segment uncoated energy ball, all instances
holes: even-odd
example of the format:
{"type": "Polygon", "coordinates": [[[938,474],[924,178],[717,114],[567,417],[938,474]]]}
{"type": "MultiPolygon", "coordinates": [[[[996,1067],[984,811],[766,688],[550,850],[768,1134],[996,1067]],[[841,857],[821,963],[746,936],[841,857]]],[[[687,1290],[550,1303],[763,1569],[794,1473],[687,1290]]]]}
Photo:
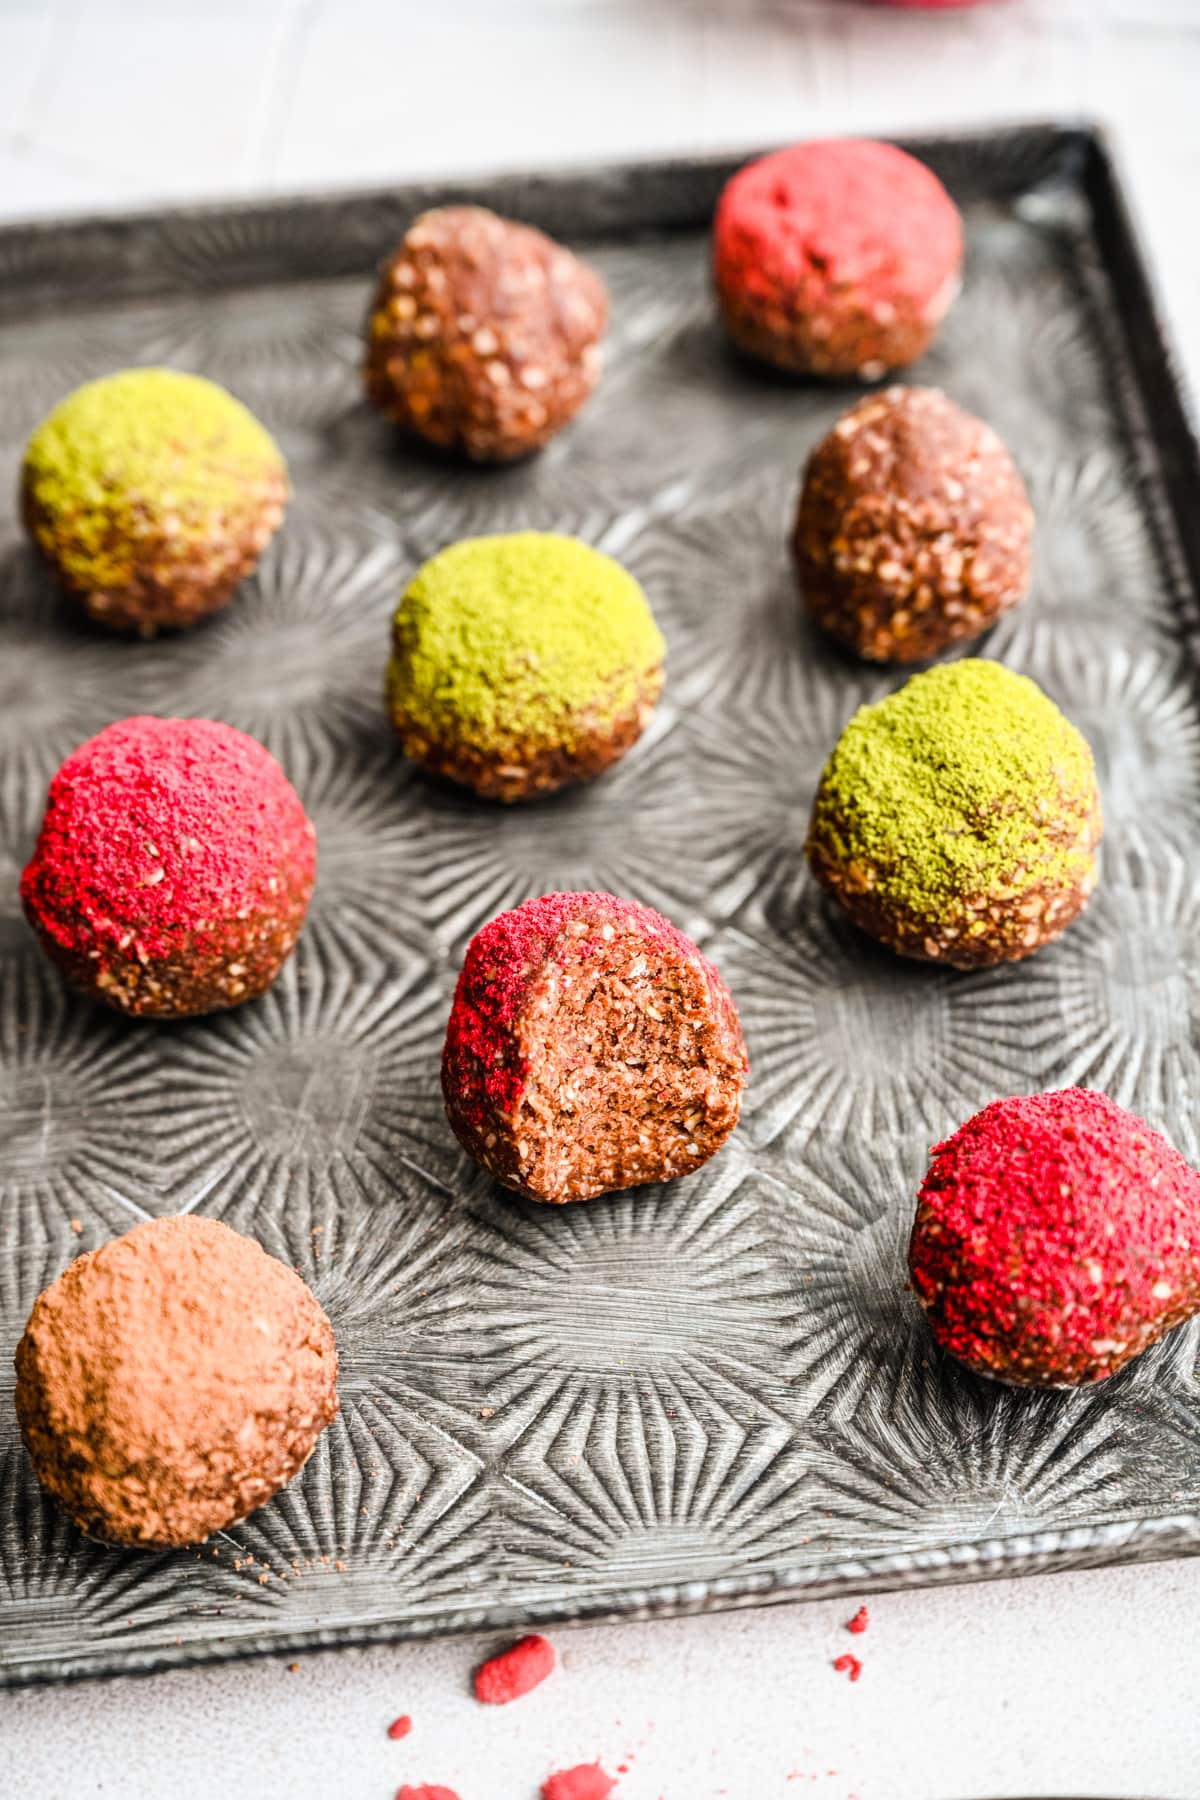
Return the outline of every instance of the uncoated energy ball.
{"type": "Polygon", "coordinates": [[[793,548],[804,605],[819,626],[863,657],[878,661],[910,662],[931,657],[951,644],[976,635],[1025,598],[1030,582],[1033,515],[1021,478],[1005,446],[989,426],[961,410],[935,388],[893,387],[861,401],[843,415],[813,453],[806,470],[793,537],[793,548]]]}
{"type": "Polygon", "coordinates": [[[537,230],[475,206],[451,206],[421,214],[383,269],[367,327],[366,389],[372,402],[397,424],[433,444],[482,462],[505,462],[541,448],[574,416],[594,388],[600,372],[600,341],[607,319],[607,294],[599,277],[571,252],[537,230]]]}

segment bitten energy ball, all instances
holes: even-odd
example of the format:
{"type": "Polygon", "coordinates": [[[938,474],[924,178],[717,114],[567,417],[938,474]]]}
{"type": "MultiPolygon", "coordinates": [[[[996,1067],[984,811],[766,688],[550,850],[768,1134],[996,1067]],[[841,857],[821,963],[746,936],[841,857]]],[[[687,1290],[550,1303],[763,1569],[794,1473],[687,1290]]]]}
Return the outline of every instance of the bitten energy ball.
{"type": "Polygon", "coordinates": [[[120,1011],[144,1017],[175,1017],[224,1009],[260,994],[271,984],[296,942],[315,881],[316,836],[297,795],[271,754],[253,739],[227,725],[204,720],[135,717],[108,727],[69,757],[52,780],[42,831],[20,887],[25,912],[46,953],[76,986],[120,1011]]]}
{"type": "Polygon", "coordinates": [[[1020,1385],[1073,1386],[1106,1379],[1200,1307],[1200,1177],[1157,1132],[1101,1094],[1070,1089],[992,1102],[936,1148],[919,1195],[910,1248],[912,1283],[940,1347],[980,1374],[1020,1385]]]}
{"type": "Polygon", "coordinates": [[[714,229],[714,275],[725,328],[740,349],[776,367],[793,372],[870,379],[916,360],[928,347],[958,288],[962,261],[962,227],[957,209],[932,171],[897,148],[883,143],[849,139],[813,141],[785,149],[747,165],[727,184],[718,206],[714,229]]]}
{"type": "Polygon", "coordinates": [[[600,372],[600,342],[607,319],[607,293],[599,277],[572,253],[537,230],[474,206],[452,206],[421,214],[384,268],[369,318],[365,380],[369,398],[389,418],[433,444],[483,462],[504,462],[540,449],[574,416],[594,388],[600,372]]]}
{"type": "Polygon", "coordinates": [[[282,520],[290,486],[279,447],[249,411],[218,385],[197,376],[163,369],[135,369],[87,383],[62,401],[29,440],[22,475],[22,510],[28,531],[69,592],[79,599],[92,620],[149,636],[161,628],[188,626],[225,605],[242,579],[251,573],[282,520]]]}
{"type": "Polygon", "coordinates": [[[36,1301],[16,1354],[16,1412],[38,1478],[84,1531],[107,1542],[146,1547],[191,1544],[231,1525],[268,1500],[298,1472],[336,1412],[337,1351],[330,1321],[302,1279],[254,1242],[215,1220],[188,1215],[151,1220],[76,1260],[36,1301]]]}
{"type": "Polygon", "coordinates": [[[575,539],[550,533],[528,532],[464,540],[439,553],[419,570],[401,600],[395,619],[387,688],[389,710],[405,751],[432,772],[502,801],[520,800],[592,778],[619,759],[642,734],[662,689],[665,645],[639,584],[617,562],[575,539]]]}
{"type": "Polygon", "coordinates": [[[1033,515],[1020,474],[996,433],[933,389],[895,387],[861,401],[841,418],[813,454],[807,466],[792,543],[804,602],[818,626],[865,658],[906,663],[931,657],[952,643],[978,634],[1026,596],[1030,582],[1033,515]]]}
{"type": "Polygon", "coordinates": [[[968,659],[913,676],[895,695],[860,709],[845,729],[821,777],[806,849],[814,874],[855,924],[900,954],[969,968],[1022,958],[1060,934],[1082,909],[1096,882],[1095,850],[1103,829],[1092,755],[1085,740],[1032,681],[988,660],[968,659]]]}
{"type": "Polygon", "coordinates": [[[467,1152],[505,1185],[532,1199],[562,1203],[689,1174],[718,1150],[736,1126],[748,1064],[737,1012],[723,981],[690,940],[652,909],[602,893],[564,893],[530,901],[488,923],[470,943],[450,1016],[442,1063],[443,1090],[450,1124],[467,1152]]]}

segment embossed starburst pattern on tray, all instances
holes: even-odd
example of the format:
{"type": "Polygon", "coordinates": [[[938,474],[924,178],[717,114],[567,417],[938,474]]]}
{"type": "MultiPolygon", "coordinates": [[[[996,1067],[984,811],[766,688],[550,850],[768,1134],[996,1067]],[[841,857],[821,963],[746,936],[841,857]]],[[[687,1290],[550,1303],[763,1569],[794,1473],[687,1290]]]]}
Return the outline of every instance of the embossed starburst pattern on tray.
{"type": "Polygon", "coordinates": [[[0,235],[0,437],[11,464],[43,411],[75,382],[126,364],[166,361],[225,381],[282,439],[297,491],[284,531],[229,612],[179,640],[121,644],[80,627],[54,597],[21,540],[8,481],[0,483],[0,1680],[155,1666],[245,1651],[495,1623],[687,1607],[1162,1553],[1200,1537],[1198,1332],[1189,1326],[1099,1391],[1038,1395],[993,1388],[938,1360],[903,1278],[910,1203],[930,1145],[991,1096],[1075,1081],[1104,1087],[1200,1157],[1200,731],[1187,574],[1200,506],[1192,452],[1102,154],[1087,136],[1045,128],[927,146],[966,209],[966,289],[919,378],[991,417],[1025,469],[1040,514],[1036,595],[982,646],[1041,681],[1095,744],[1109,826],[1100,892],[1071,934],[1024,966],[968,976],[897,962],[834,917],[805,874],[802,850],[813,784],[843,722],[903,677],[852,663],[806,632],[793,593],[785,535],[802,462],[850,394],[769,379],[729,357],[712,318],[703,225],[725,170],[680,166],[494,186],[485,197],[577,240],[610,281],[614,320],[603,386],[577,424],[535,462],[502,471],[456,470],[400,445],[360,401],[355,364],[372,267],[430,193],[397,193],[0,235]],[[222,1216],[302,1271],[329,1311],[340,1339],[343,1413],[290,1491],[204,1550],[137,1557],[85,1542],[38,1491],[14,1427],[11,1353],[35,1294],[75,1255],[143,1217],[185,1208],[222,1216]],[[740,1003],[754,1065],[741,1126],[726,1152],[690,1181],[557,1211],[514,1200],[466,1162],[441,1114],[437,1059],[454,978],[467,938],[494,912],[540,890],[602,886],[661,906],[717,959],[740,1003]],[[278,753],[318,824],[321,875],[302,946],[269,996],[239,1012],[170,1027],[124,1022],[78,1002],[40,960],[15,899],[50,773],[69,748],[110,720],[140,709],[224,717],[278,753]],[[424,781],[394,750],[380,699],[390,612],[407,573],[443,542],[471,531],[532,525],[570,530],[622,557],[644,583],[670,642],[670,682],[650,732],[625,763],[591,788],[508,812],[424,781]]]}

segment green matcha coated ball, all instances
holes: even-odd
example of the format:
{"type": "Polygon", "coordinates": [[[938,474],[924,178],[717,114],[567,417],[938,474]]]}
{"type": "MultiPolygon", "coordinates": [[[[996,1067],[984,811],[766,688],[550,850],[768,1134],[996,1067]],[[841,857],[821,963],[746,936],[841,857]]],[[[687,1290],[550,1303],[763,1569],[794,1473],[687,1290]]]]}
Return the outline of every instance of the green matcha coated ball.
{"type": "Polygon", "coordinates": [[[1059,935],[1081,910],[1096,883],[1095,851],[1103,828],[1092,754],[1084,738],[1033,681],[992,661],[969,658],[915,676],[889,698],[861,708],[846,727],[823,772],[814,807],[806,851],[814,873],[854,922],[902,954],[968,968],[1019,959],[1059,935]]]}
{"type": "Polygon", "coordinates": [[[662,688],[665,643],[638,582],[613,559],[569,536],[531,531],[463,540],[438,553],[416,573],[395,614],[386,698],[404,750],[431,771],[494,799],[518,800],[592,778],[624,754],[645,728],[662,688]]]}
{"type": "Polygon", "coordinates": [[[289,492],[285,463],[272,437],[246,408],[217,384],[195,375],[150,368],[128,370],[84,384],[62,401],[32,435],[26,450],[22,475],[22,510],[30,534],[65,586],[99,623],[148,635],[163,627],[188,625],[226,603],[280,525],[289,492]]]}

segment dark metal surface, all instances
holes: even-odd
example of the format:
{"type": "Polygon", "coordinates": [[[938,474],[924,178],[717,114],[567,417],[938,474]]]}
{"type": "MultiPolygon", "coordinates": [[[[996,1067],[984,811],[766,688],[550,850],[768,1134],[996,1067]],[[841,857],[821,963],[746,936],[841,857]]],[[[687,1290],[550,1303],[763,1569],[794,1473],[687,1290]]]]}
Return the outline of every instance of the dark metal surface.
{"type": "Polygon", "coordinates": [[[398,445],[358,401],[357,341],[372,268],[431,189],[2,232],[0,239],[0,1047],[0,1680],[21,1681],[521,1621],[646,1614],[1169,1555],[1200,1547],[1200,1407],[1192,1326],[1098,1391],[1036,1395],[987,1386],[938,1361],[902,1279],[911,1200],[931,1143],[993,1095],[1077,1081],[1106,1088],[1200,1158],[1200,736],[1192,654],[1200,534],[1200,473],[1140,264],[1102,149],[1087,133],[1046,127],[921,145],[966,208],[967,285],[934,351],[915,372],[994,422],[1026,472],[1040,521],[1035,597],[984,648],[1039,679],[1095,744],[1109,822],[1101,887],[1063,942],[1018,967],[968,977],[894,961],[833,919],[805,876],[801,851],[811,792],[825,755],[853,708],[902,679],[838,657],[800,627],[784,534],[804,456],[851,395],[761,377],[725,354],[707,293],[704,223],[729,164],[647,168],[463,189],[565,233],[595,257],[614,293],[608,371],[582,420],[535,463],[494,473],[451,468],[398,445]],[[341,1345],[343,1414],[290,1491],[206,1549],[138,1557],[85,1543],[41,1496],[19,1444],[11,1403],[11,1353],[35,1294],[76,1254],[145,1215],[195,1207],[227,1219],[300,1268],[331,1313],[341,1345]],[[465,1163],[441,1116],[436,1067],[452,981],[468,935],[503,905],[558,886],[601,886],[657,904],[706,946],[738,997],[754,1063],[741,1130],[728,1150],[694,1180],[558,1212],[513,1201],[465,1163]],[[269,997],[224,1017],[167,1028],[119,1022],[66,995],[21,923],[15,890],[52,771],[66,751],[109,720],[139,709],[227,717],[279,754],[318,823],[322,872],[300,952],[269,997]],[[594,787],[515,812],[488,808],[425,783],[393,751],[379,699],[390,609],[414,564],[456,535],[518,524],[567,528],[619,555],[643,581],[670,640],[670,683],[647,741],[594,787]],[[281,438],[297,493],[281,538],[228,614],[186,637],[145,645],[105,640],[66,618],[22,544],[10,495],[24,437],[59,396],[81,379],[133,362],[170,362],[226,382],[281,438]]]}

